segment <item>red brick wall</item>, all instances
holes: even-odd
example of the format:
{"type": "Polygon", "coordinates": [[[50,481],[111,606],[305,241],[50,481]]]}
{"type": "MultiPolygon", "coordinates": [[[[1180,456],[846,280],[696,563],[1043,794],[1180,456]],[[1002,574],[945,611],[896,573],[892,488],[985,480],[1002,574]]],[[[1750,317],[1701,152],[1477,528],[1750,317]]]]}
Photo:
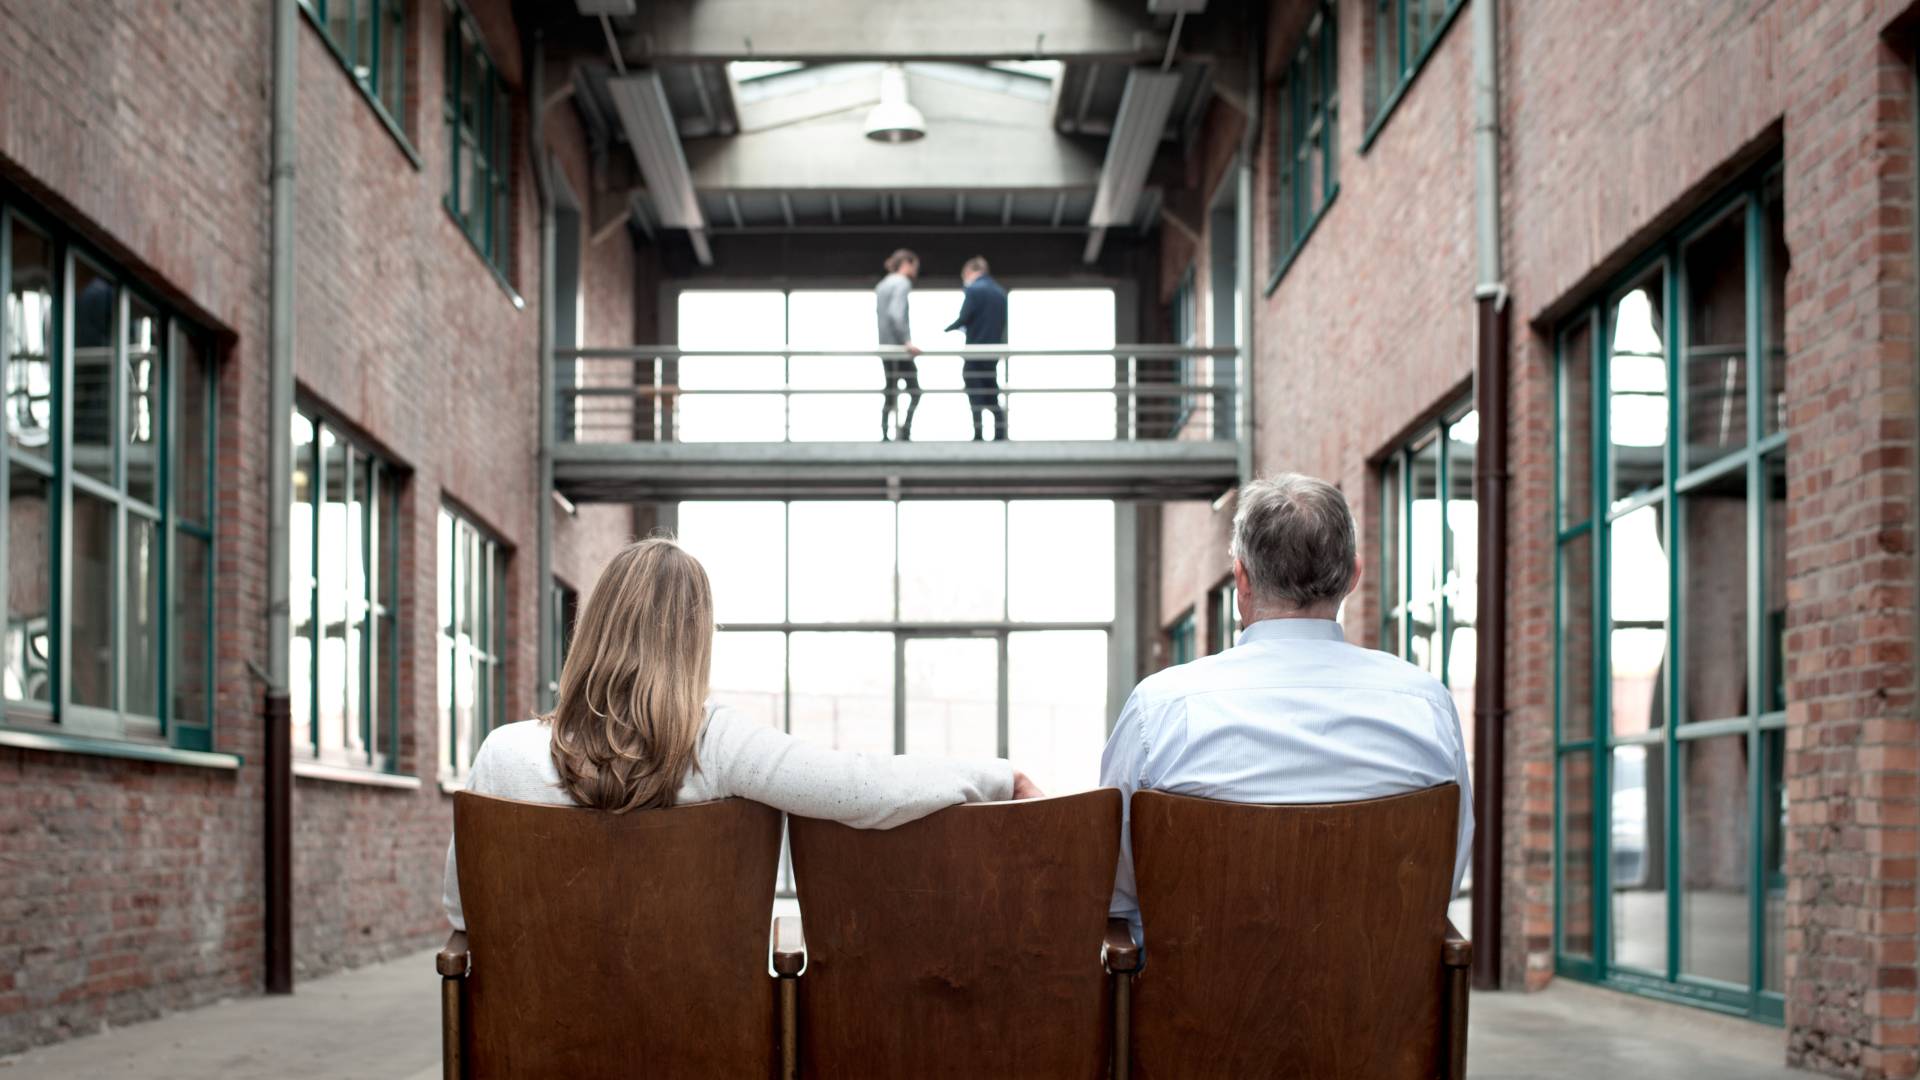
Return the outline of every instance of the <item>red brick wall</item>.
{"type": "MultiPolygon", "coordinates": [[[[1538,988],[1552,977],[1552,324],[1747,166],[1773,153],[1784,157],[1788,248],[1789,634],[1788,1031],[1784,1056],[1819,1071],[1864,1078],[1916,1076],[1916,861],[1920,853],[1912,650],[1915,637],[1914,107],[1911,70],[1890,29],[1906,2],[1502,3],[1504,250],[1512,316],[1508,613],[1505,984],[1538,988]]],[[[1457,18],[1367,153],[1360,155],[1367,3],[1340,2],[1339,196],[1275,292],[1256,304],[1256,469],[1310,471],[1341,483],[1356,506],[1368,551],[1377,550],[1376,481],[1367,463],[1471,384],[1474,348],[1469,13],[1457,18]]],[[[1198,602],[1224,567],[1222,515],[1183,505],[1163,512],[1159,610],[1164,620],[1198,602]]],[[[1371,642],[1378,595],[1369,581],[1347,611],[1351,638],[1371,642]]],[[[1275,14],[1272,45],[1288,46],[1305,4],[1275,14]]],[[[1165,274],[1178,275],[1191,242],[1169,234],[1165,274]]],[[[1261,200],[1258,272],[1272,266],[1261,200]]],[[[1262,201],[1271,181],[1270,144],[1260,158],[1262,201]]]]}
{"type": "MultiPolygon", "coordinates": [[[[262,961],[261,685],[247,671],[266,654],[266,455],[270,7],[191,0],[165,7],[0,1],[0,175],[29,190],[134,272],[224,332],[230,344],[221,377],[217,749],[246,759],[238,772],[3,749],[0,753],[0,1053],[258,988],[262,961]]],[[[306,19],[299,28],[295,372],[301,394],[358,429],[408,474],[400,494],[401,772],[423,780],[417,791],[300,778],[294,798],[296,971],[303,977],[425,946],[445,927],[438,900],[451,803],[436,784],[435,515],[443,500],[455,501],[508,546],[507,718],[533,711],[538,632],[536,547],[538,208],[526,150],[525,98],[516,96],[510,281],[525,299],[518,306],[443,207],[449,149],[441,115],[444,5],[418,0],[409,6],[410,98],[401,120],[421,163],[411,161],[306,19]]],[[[626,343],[633,332],[635,255],[624,227],[588,247],[587,325],[591,344],[626,343]]],[[[589,508],[557,520],[556,566],[581,588],[632,528],[623,509],[589,508]]],[[[505,79],[519,90],[522,50],[506,0],[470,2],[505,79]]],[[[550,110],[548,139],[583,194],[592,191],[582,132],[564,103],[550,110]]]]}

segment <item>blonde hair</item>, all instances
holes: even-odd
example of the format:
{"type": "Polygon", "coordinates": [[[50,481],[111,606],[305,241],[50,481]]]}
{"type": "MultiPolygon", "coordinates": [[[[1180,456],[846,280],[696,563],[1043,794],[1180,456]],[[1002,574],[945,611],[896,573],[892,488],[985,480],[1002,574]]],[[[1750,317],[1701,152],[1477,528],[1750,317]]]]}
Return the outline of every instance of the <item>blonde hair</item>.
{"type": "Polygon", "coordinates": [[[705,718],[714,630],[713,605],[709,580],[701,563],[669,539],[649,539],[628,545],[608,562],[579,618],[560,680],[557,708],[543,719],[552,725],[551,754],[564,788],[580,805],[618,812],[670,806],[695,759],[695,749],[705,718]]]}

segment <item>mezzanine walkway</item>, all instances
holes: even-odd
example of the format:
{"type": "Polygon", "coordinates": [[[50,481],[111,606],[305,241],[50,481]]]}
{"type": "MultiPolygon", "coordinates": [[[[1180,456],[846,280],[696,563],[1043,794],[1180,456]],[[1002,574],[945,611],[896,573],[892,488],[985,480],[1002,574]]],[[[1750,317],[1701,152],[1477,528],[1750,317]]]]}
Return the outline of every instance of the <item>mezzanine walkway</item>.
{"type": "MultiPolygon", "coordinates": [[[[0,1060],[0,1080],[69,1080],[74,1077],[155,1080],[269,1080],[431,1080],[439,1076],[438,988],[430,951],[302,984],[293,997],[253,998],[227,1002],[0,1060]]],[[[1563,982],[1539,994],[1478,994],[1472,1000],[1469,1075],[1476,1080],[1792,1080],[1809,1076],[1780,1066],[1783,1035],[1778,1029],[1563,982]]]]}
{"type": "Polygon", "coordinates": [[[881,440],[882,362],[907,367],[905,352],[695,350],[652,345],[555,352],[554,488],[573,502],[810,498],[1002,498],[1211,499],[1238,483],[1242,464],[1241,361],[1234,349],[1155,345],[1126,345],[1079,350],[982,346],[924,351],[916,359],[924,392],[910,441],[881,440]],[[993,360],[1011,438],[973,443],[962,361],[993,360]]]}

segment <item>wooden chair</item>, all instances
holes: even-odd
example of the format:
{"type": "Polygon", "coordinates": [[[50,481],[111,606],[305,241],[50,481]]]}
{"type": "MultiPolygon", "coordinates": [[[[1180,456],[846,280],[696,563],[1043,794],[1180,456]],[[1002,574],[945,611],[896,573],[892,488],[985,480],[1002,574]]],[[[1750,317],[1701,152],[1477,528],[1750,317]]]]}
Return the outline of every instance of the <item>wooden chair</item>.
{"type": "Polygon", "coordinates": [[[1178,1076],[1263,1076],[1342,1080],[1464,1078],[1469,945],[1452,930],[1446,915],[1454,868],[1459,788],[1450,784],[1415,793],[1346,804],[1272,806],[1227,803],[1152,792],[1138,792],[1131,802],[1131,836],[1144,938],[1144,957],[1127,948],[1126,924],[1120,921],[1108,966],[1125,971],[1143,960],[1131,988],[1131,1072],[1139,1078],[1178,1076]]]}
{"type": "MultiPolygon", "coordinates": [[[[958,806],[888,831],[859,831],[831,822],[794,818],[788,824],[792,858],[805,926],[806,969],[798,982],[798,1057],[801,1076],[979,1077],[988,1076],[1105,1077],[1108,1066],[1111,1016],[1107,982],[1098,965],[1118,852],[1121,802],[1118,791],[1104,789],[1059,798],[958,806]]],[[[790,940],[790,927],[782,927],[775,936],[790,940]]]]}
{"type": "Polygon", "coordinates": [[[620,815],[461,793],[454,797],[459,879],[468,931],[454,933],[437,960],[442,979],[443,1051],[446,1077],[648,1077],[771,1076],[776,1072],[776,988],[768,973],[768,932],[781,838],[781,813],[753,802],[731,800],[620,815]]]}

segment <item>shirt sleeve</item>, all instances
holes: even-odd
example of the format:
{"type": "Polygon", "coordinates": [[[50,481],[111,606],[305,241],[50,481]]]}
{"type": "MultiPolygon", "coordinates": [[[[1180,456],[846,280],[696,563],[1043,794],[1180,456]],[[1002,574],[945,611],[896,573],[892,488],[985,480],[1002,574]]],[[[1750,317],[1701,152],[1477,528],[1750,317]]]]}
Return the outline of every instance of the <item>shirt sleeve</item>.
{"type": "Polygon", "coordinates": [[[979,292],[970,288],[965,291],[962,306],[955,320],[944,329],[948,332],[961,329],[968,326],[970,322],[979,312],[980,307],[979,292]]]}
{"type": "Polygon", "coordinates": [[[826,748],[746,720],[723,708],[715,710],[703,738],[698,765],[717,794],[751,799],[795,815],[837,821],[861,829],[888,829],[960,803],[1008,800],[1013,792],[1013,768],[1007,760],[965,760],[913,755],[879,755],[826,748]]]}
{"type": "MultiPolygon", "coordinates": [[[[449,836],[443,883],[443,906],[450,924],[454,930],[465,931],[466,927],[457,872],[455,837],[449,836]]],[[[489,755],[490,741],[483,741],[472,762],[464,786],[466,790],[481,794],[489,794],[489,755]]]]}
{"type": "Polygon", "coordinates": [[[1118,788],[1123,800],[1123,815],[1118,862],[1109,916],[1129,919],[1136,940],[1142,940],[1141,927],[1130,843],[1130,803],[1132,794],[1149,784],[1145,772],[1147,752],[1142,711],[1138,692],[1130,695],[1102,752],[1100,778],[1101,786],[1118,788]]]}
{"type": "Polygon", "coordinates": [[[1471,770],[1466,751],[1460,722],[1454,705],[1449,698],[1445,703],[1442,722],[1451,737],[1449,745],[1453,748],[1453,767],[1460,790],[1455,872],[1453,879],[1453,895],[1457,898],[1472,861],[1472,846],[1476,825],[1473,808],[1473,791],[1471,770]]]}

